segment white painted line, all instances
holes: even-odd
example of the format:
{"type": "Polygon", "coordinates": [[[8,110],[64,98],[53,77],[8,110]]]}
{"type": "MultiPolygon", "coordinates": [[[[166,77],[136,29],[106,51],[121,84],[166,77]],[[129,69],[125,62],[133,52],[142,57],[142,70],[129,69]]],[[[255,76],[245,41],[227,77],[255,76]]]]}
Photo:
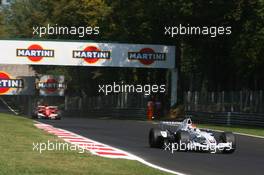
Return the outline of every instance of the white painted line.
{"type": "Polygon", "coordinates": [[[248,134],[243,133],[233,132],[236,134],[246,136],[258,138],[264,139],[264,137],[263,136],[259,136],[248,134]]]}
{"type": "MultiPolygon", "coordinates": [[[[241,133],[237,132],[233,132],[235,134],[245,136],[259,138],[264,139],[264,137],[262,136],[253,135],[249,134],[241,133]]],[[[204,128],[199,128],[202,129],[208,129],[212,131],[219,132],[226,132],[226,131],[214,129],[204,128]]],[[[229,131],[231,132],[233,131],[229,131]]]]}
{"type": "Polygon", "coordinates": [[[12,107],[7,104],[2,98],[1,96],[0,99],[8,108],[8,109],[16,115],[20,114],[18,113],[13,109],[12,108],[12,107]]]}

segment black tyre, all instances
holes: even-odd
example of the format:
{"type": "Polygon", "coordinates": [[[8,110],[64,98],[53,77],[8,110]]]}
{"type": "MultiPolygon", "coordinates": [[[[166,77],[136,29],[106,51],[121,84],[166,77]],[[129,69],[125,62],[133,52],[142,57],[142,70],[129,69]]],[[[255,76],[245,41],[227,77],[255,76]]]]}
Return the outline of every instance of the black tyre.
{"type": "Polygon", "coordinates": [[[190,133],[186,131],[179,131],[176,133],[175,140],[178,145],[178,151],[187,151],[188,149],[188,145],[190,142],[190,133]]]}
{"type": "Polygon", "coordinates": [[[232,145],[231,150],[230,148],[226,148],[221,152],[226,153],[228,154],[229,153],[233,153],[235,151],[236,147],[236,140],[235,135],[231,132],[225,132],[221,134],[220,139],[223,143],[231,143],[232,145]]]}
{"type": "Polygon", "coordinates": [[[37,112],[35,111],[33,111],[31,115],[32,119],[37,119],[37,112]]]}
{"type": "Polygon", "coordinates": [[[62,112],[60,111],[58,111],[58,117],[57,115],[56,120],[61,120],[62,116],[62,112]]]}
{"type": "Polygon", "coordinates": [[[151,129],[149,133],[149,143],[150,147],[157,148],[162,148],[163,144],[163,140],[164,140],[161,134],[161,130],[156,128],[151,128],[151,129]]]}

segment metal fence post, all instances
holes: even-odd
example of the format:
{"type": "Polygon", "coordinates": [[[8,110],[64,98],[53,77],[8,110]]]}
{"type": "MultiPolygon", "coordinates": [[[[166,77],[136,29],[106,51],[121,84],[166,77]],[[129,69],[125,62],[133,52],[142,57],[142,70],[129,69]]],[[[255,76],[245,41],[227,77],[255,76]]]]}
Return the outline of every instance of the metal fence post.
{"type": "Polygon", "coordinates": [[[190,111],[191,109],[191,91],[188,91],[187,94],[187,110],[190,111]]]}
{"type": "Polygon", "coordinates": [[[226,92],[222,91],[222,112],[225,112],[225,93],[226,92]]]}
{"type": "Polygon", "coordinates": [[[254,92],[250,91],[250,107],[249,111],[252,112],[254,111],[252,111],[253,107],[253,93],[254,92]]]}
{"type": "Polygon", "coordinates": [[[197,111],[198,107],[198,93],[199,92],[195,91],[194,104],[194,110],[197,111]]]}
{"type": "Polygon", "coordinates": [[[28,99],[28,108],[27,115],[30,116],[32,115],[32,108],[33,110],[32,102],[32,98],[29,94],[28,99]]]}
{"type": "Polygon", "coordinates": [[[263,100],[262,102],[263,98],[263,92],[261,89],[259,93],[261,94],[259,94],[260,98],[259,107],[259,112],[262,113],[263,112],[263,108],[264,108],[262,105],[263,100]]]}
{"type": "Polygon", "coordinates": [[[230,122],[231,112],[228,112],[227,115],[227,125],[230,126],[230,122]]]}
{"type": "Polygon", "coordinates": [[[78,99],[78,110],[82,110],[82,98],[80,96],[78,99]]]}
{"type": "Polygon", "coordinates": [[[240,108],[239,112],[242,112],[243,108],[243,92],[241,90],[239,95],[240,97],[240,108]]]}
{"type": "Polygon", "coordinates": [[[231,91],[231,112],[234,112],[234,93],[235,92],[231,91]]]}
{"type": "Polygon", "coordinates": [[[65,107],[64,108],[66,112],[68,109],[68,96],[65,96],[65,107]]]}

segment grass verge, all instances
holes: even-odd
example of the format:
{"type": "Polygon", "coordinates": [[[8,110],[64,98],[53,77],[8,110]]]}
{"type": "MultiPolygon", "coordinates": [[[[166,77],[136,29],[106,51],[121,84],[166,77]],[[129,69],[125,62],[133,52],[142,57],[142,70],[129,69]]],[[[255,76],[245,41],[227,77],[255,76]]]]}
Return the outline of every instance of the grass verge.
{"type": "Polygon", "coordinates": [[[229,131],[241,133],[246,134],[254,135],[259,136],[263,136],[264,138],[264,128],[259,127],[255,127],[239,126],[224,126],[218,125],[202,124],[198,124],[198,127],[201,128],[215,129],[216,130],[229,131]]]}
{"type": "Polygon", "coordinates": [[[39,152],[33,150],[33,143],[53,141],[61,141],[55,136],[48,134],[32,125],[34,121],[22,117],[5,114],[0,114],[0,148],[1,152],[0,157],[0,174],[3,175],[56,175],[80,175],[84,174],[89,175],[118,175],[116,174],[129,175],[145,174],[154,175],[162,175],[169,174],[146,166],[136,161],[120,159],[111,159],[95,156],[87,153],[81,154],[76,151],[47,151],[40,154],[39,152]]]}

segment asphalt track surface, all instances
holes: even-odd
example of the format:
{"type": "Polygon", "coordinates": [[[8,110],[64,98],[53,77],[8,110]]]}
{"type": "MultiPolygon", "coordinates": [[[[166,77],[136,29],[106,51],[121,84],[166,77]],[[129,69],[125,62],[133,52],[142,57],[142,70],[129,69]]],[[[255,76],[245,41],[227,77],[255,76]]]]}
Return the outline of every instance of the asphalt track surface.
{"type": "Polygon", "coordinates": [[[162,150],[163,149],[150,148],[148,144],[148,132],[151,127],[156,127],[158,126],[149,122],[140,121],[116,120],[86,119],[88,118],[64,118],[61,120],[39,120],[42,122],[77,133],[78,134],[129,152],[138,156],[153,164],[185,174],[202,175],[263,175],[264,161],[264,139],[238,135],[236,135],[237,141],[237,150],[232,154],[215,154],[195,152],[176,152],[172,154],[171,152],[162,150]]]}

